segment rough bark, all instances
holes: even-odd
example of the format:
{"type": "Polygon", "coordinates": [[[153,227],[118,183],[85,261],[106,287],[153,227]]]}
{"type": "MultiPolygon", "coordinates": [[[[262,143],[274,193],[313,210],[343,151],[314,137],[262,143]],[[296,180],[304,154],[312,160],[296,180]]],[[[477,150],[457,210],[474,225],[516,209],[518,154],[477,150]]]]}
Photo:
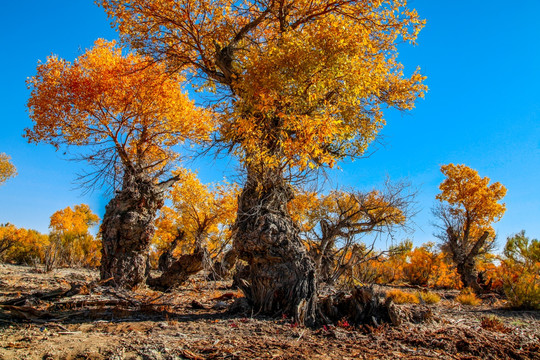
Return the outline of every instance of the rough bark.
{"type": "MultiPolygon", "coordinates": [[[[482,289],[478,282],[478,273],[476,269],[475,263],[480,251],[488,239],[489,234],[486,230],[474,243],[471,249],[467,253],[467,249],[463,245],[459,246],[455,236],[451,237],[449,242],[452,253],[453,259],[456,265],[456,269],[464,286],[472,289],[476,293],[482,292],[482,289]]],[[[463,243],[468,242],[468,232],[464,232],[467,237],[463,243]]]]}
{"type": "Polygon", "coordinates": [[[231,249],[225,253],[222,258],[215,261],[214,262],[212,267],[212,271],[209,275],[209,279],[212,280],[224,279],[230,277],[231,271],[234,267],[237,261],[237,252],[233,249],[231,249]]]}
{"type": "Polygon", "coordinates": [[[173,253],[177,246],[179,242],[181,242],[185,237],[185,232],[180,230],[179,229],[177,235],[168,247],[160,256],[158,260],[158,270],[164,272],[174,263],[175,259],[173,253]]]}
{"type": "Polygon", "coordinates": [[[154,234],[154,222],[157,212],[163,205],[163,185],[158,185],[150,178],[141,173],[125,172],[122,188],[107,205],[101,228],[102,242],[102,254],[100,270],[101,280],[110,279],[114,286],[130,288],[145,282],[148,274],[148,255],[150,242],[154,234]]]}
{"type": "Polygon", "coordinates": [[[341,321],[346,320],[352,325],[367,325],[378,326],[384,323],[391,324],[395,326],[399,326],[406,322],[410,322],[419,323],[428,320],[432,318],[431,310],[425,306],[416,305],[413,307],[395,305],[391,298],[387,298],[385,292],[376,290],[372,287],[366,287],[360,286],[355,288],[349,293],[340,292],[336,294],[325,297],[320,300],[318,307],[318,313],[323,322],[327,324],[335,323],[341,321]]]}
{"type": "Polygon", "coordinates": [[[191,276],[201,271],[204,267],[205,252],[198,248],[194,253],[181,256],[177,259],[164,271],[160,277],[156,278],[148,278],[148,285],[158,290],[165,291],[169,291],[175,287],[182,284],[191,276]]]}
{"type": "Polygon", "coordinates": [[[239,198],[238,215],[235,226],[234,246],[239,258],[247,262],[248,266],[238,273],[239,286],[256,311],[271,315],[283,313],[293,316],[298,323],[309,325],[315,324],[317,286],[315,264],[308,255],[299,237],[299,233],[287,210],[287,204],[293,197],[292,189],[279,174],[270,174],[262,175],[248,170],[247,182],[239,198]]]}

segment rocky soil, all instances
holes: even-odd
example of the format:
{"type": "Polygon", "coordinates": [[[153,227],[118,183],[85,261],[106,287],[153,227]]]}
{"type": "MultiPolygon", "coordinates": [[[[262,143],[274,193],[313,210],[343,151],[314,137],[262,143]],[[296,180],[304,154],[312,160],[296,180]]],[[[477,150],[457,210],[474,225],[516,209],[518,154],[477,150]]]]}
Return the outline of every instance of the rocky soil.
{"type": "Polygon", "coordinates": [[[240,292],[230,288],[230,282],[209,282],[201,278],[192,280],[181,289],[170,293],[156,292],[143,288],[132,291],[115,291],[100,285],[97,272],[79,269],[62,269],[46,274],[38,268],[0,264],[0,359],[275,359],[540,359],[540,312],[512,311],[506,309],[504,301],[494,296],[486,296],[480,306],[465,306],[454,301],[456,291],[438,291],[444,299],[437,304],[429,305],[432,316],[420,324],[407,323],[397,327],[386,324],[353,327],[345,321],[315,329],[301,327],[286,318],[270,318],[261,316],[241,307],[235,312],[230,312],[232,303],[242,304],[240,292]]]}

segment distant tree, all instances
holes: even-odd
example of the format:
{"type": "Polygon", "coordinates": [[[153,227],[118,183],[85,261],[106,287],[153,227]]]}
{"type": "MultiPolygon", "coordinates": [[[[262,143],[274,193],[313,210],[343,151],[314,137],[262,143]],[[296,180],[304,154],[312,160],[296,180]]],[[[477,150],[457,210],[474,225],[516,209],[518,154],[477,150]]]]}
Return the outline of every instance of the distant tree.
{"type": "Polygon", "coordinates": [[[102,279],[112,278],[115,285],[130,287],[146,281],[149,245],[154,233],[154,221],[157,210],[163,206],[163,192],[176,181],[177,177],[168,175],[170,167],[180,156],[173,148],[187,140],[199,141],[206,139],[213,123],[208,113],[196,107],[182,91],[180,84],[183,80],[181,75],[167,73],[165,66],[149,62],[147,58],[133,54],[122,55],[122,49],[113,42],[97,40],[93,49],[88,50],[73,63],[50,56],[46,63],[39,64],[36,75],[29,80],[28,84],[32,91],[28,104],[30,117],[34,122],[34,128],[26,130],[26,136],[30,142],[47,142],[58,148],[81,149],[79,154],[72,157],[86,161],[94,167],[94,171],[86,175],[85,180],[88,185],[110,184],[116,191],[115,196],[107,206],[101,227],[102,251],[100,274],[102,279]]]}
{"type": "MultiPolygon", "coordinates": [[[[153,280],[151,284],[158,287],[167,289],[180,284],[186,280],[188,276],[201,270],[205,267],[213,269],[215,261],[230,247],[231,229],[237,210],[237,202],[238,190],[237,186],[225,183],[221,184],[202,184],[194,173],[185,169],[178,169],[173,172],[179,177],[179,181],[173,185],[166,197],[171,200],[171,206],[164,206],[161,210],[156,223],[157,228],[154,242],[163,253],[161,259],[160,264],[164,273],[160,278],[153,280]]],[[[215,266],[222,266],[218,261],[215,266]]]]}
{"type": "Polygon", "coordinates": [[[434,209],[434,214],[440,222],[438,226],[442,231],[436,235],[441,241],[441,249],[450,256],[461,278],[463,285],[472,289],[477,292],[482,291],[477,281],[476,260],[479,255],[487,253],[495,242],[495,232],[491,224],[499,220],[505,212],[505,205],[498,202],[506,195],[506,188],[498,182],[489,185],[489,178],[479,176],[477,171],[463,165],[448,164],[441,167],[441,171],[446,177],[439,187],[442,192],[435,197],[442,203],[434,209]]]}
{"type": "Polygon", "coordinates": [[[73,206],[54,212],[50,219],[50,232],[51,243],[56,242],[55,244],[50,244],[56,249],[52,249],[60,252],[63,259],[60,259],[67,265],[72,265],[95,266],[99,265],[99,257],[100,247],[98,242],[93,235],[89,233],[89,228],[98,224],[99,217],[91,211],[88,205],[83,204],[73,206]]]}
{"type": "Polygon", "coordinates": [[[20,264],[43,263],[45,259],[46,250],[49,244],[49,237],[34,230],[19,228],[9,223],[0,225],[0,257],[3,261],[16,263],[20,264]]]}
{"type": "Polygon", "coordinates": [[[320,195],[310,192],[298,193],[289,205],[292,217],[297,223],[301,230],[301,236],[307,243],[308,249],[317,267],[320,281],[331,284],[345,273],[350,274],[353,268],[361,262],[383,256],[387,252],[374,252],[374,246],[375,240],[367,244],[361,241],[370,236],[376,240],[382,233],[390,236],[397,227],[405,228],[407,219],[412,215],[412,203],[414,199],[414,193],[408,191],[409,185],[402,183],[393,184],[388,182],[383,190],[374,190],[369,192],[353,191],[333,191],[326,195],[320,195]]]}
{"type": "Polygon", "coordinates": [[[0,185],[4,184],[8,179],[13,177],[17,175],[17,172],[15,167],[11,162],[11,157],[7,155],[4,153],[0,153],[0,185]]]}
{"type": "Polygon", "coordinates": [[[8,223],[0,225],[0,259],[4,259],[4,255],[7,251],[15,246],[17,242],[17,238],[16,234],[17,230],[14,225],[8,223]]]}

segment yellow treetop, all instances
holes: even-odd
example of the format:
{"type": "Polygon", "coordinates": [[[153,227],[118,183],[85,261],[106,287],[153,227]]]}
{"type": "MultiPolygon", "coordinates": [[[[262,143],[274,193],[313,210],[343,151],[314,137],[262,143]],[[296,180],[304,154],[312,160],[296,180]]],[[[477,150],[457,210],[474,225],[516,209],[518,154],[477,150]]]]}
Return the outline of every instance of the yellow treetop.
{"type": "Polygon", "coordinates": [[[472,237],[478,237],[485,231],[495,234],[490,224],[499,220],[505,212],[506,208],[504,203],[498,203],[505,197],[507,189],[503,185],[498,182],[493,183],[489,185],[490,179],[487,177],[480,177],[477,171],[465,165],[459,165],[449,164],[441,166],[441,172],[447,177],[439,186],[441,193],[435,197],[441,202],[446,201],[450,207],[450,211],[452,215],[462,218],[465,222],[464,227],[465,229],[469,223],[472,237]]]}
{"type": "Polygon", "coordinates": [[[30,117],[34,122],[34,127],[26,130],[26,136],[30,142],[47,142],[58,148],[62,146],[86,146],[79,157],[88,161],[97,168],[95,176],[106,175],[119,175],[128,170],[141,171],[156,177],[160,176],[167,164],[179,156],[172,148],[188,139],[196,141],[206,139],[214,124],[208,113],[196,107],[182,91],[180,84],[184,79],[178,74],[167,74],[163,65],[151,63],[145,57],[129,53],[122,56],[122,49],[113,42],[97,40],[94,47],[88,50],[72,63],[54,56],[48,57],[47,62],[38,64],[36,75],[28,80],[28,85],[32,92],[28,104],[30,117]]]}
{"type": "Polygon", "coordinates": [[[97,224],[99,220],[98,216],[92,212],[88,205],[83,204],[73,206],[73,209],[69,206],[64,209],[56,211],[51,217],[49,226],[53,232],[65,235],[69,234],[78,235],[87,234],[90,227],[91,227],[97,224]]]}
{"type": "Polygon", "coordinates": [[[4,153],[0,153],[0,185],[1,185],[7,181],[8,179],[17,175],[17,172],[15,167],[11,162],[11,157],[7,155],[4,153]]]}
{"type": "Polygon", "coordinates": [[[406,9],[406,0],[367,0],[347,1],[326,0],[262,1],[202,0],[99,0],[100,4],[114,20],[123,38],[139,51],[167,64],[170,70],[186,69],[203,78],[200,88],[218,92],[221,112],[221,137],[245,164],[301,171],[320,166],[333,166],[336,161],[346,156],[360,156],[384,124],[382,111],[386,106],[408,111],[416,99],[423,96],[426,88],[418,71],[409,76],[404,75],[402,66],[397,60],[397,42],[413,42],[424,23],[414,10],[406,9]]]}

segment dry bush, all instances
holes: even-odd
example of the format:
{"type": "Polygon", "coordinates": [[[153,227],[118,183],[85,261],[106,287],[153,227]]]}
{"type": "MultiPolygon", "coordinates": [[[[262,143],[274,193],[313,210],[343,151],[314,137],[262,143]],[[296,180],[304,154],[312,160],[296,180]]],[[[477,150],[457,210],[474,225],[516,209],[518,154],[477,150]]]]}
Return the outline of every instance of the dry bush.
{"type": "Polygon", "coordinates": [[[494,332],[508,333],[512,331],[513,330],[506,326],[504,324],[498,317],[494,316],[489,316],[487,317],[482,317],[481,320],[481,327],[486,330],[494,332]]]}
{"type": "Polygon", "coordinates": [[[392,299],[394,303],[399,304],[415,304],[419,303],[419,298],[414,294],[406,292],[399,290],[389,290],[386,295],[387,297],[392,299]]]}
{"type": "Polygon", "coordinates": [[[426,291],[424,292],[417,292],[416,295],[417,297],[427,304],[433,304],[438,303],[441,299],[439,295],[433,292],[426,291]]]}
{"type": "Polygon", "coordinates": [[[466,288],[461,291],[461,293],[454,299],[458,302],[464,305],[468,305],[475,306],[479,305],[481,302],[481,300],[477,298],[475,293],[474,292],[471,288],[466,288]]]}

